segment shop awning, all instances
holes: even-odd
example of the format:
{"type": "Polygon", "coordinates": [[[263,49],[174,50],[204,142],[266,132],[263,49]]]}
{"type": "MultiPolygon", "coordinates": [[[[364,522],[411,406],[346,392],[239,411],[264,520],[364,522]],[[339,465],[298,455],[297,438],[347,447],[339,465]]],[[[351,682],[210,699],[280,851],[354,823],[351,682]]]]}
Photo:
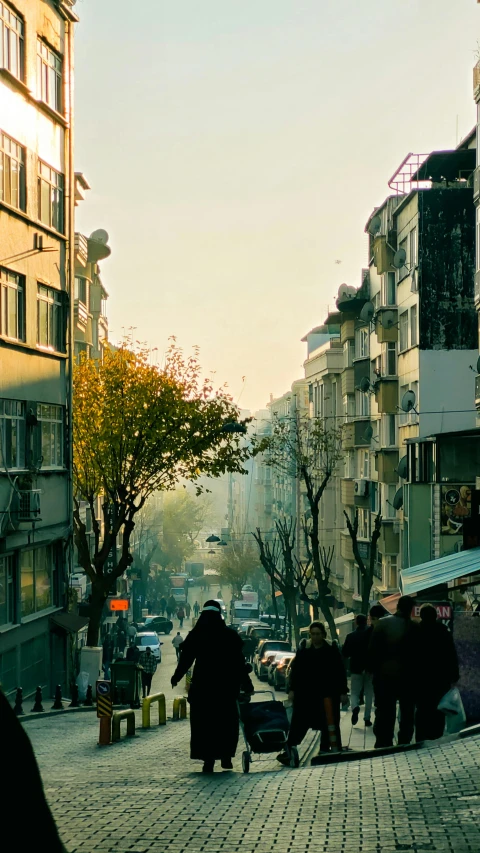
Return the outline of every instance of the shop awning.
{"type": "MultiPolygon", "coordinates": [[[[472,575],[480,572],[480,547],[470,550],[462,551],[431,561],[404,569],[400,572],[400,589],[402,594],[413,594],[432,587],[472,575]]],[[[480,583],[480,576],[478,582],[480,583]]]]}
{"type": "Polygon", "coordinates": [[[401,593],[395,593],[391,595],[378,600],[378,603],[382,605],[391,615],[395,614],[397,607],[398,601],[401,596],[401,593]]]}
{"type": "Polygon", "coordinates": [[[89,621],[89,617],[78,616],[77,614],[60,612],[55,614],[51,617],[51,621],[56,625],[66,631],[73,634],[77,633],[88,625],[89,621]]]}

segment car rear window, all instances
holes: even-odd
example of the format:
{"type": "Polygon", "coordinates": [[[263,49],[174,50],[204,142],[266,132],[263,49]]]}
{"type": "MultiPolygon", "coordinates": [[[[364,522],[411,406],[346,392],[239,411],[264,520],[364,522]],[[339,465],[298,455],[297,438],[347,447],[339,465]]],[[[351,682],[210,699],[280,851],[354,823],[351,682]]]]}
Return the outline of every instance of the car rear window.
{"type": "Polygon", "coordinates": [[[285,641],[266,641],[262,648],[262,653],[270,652],[278,650],[279,651],[290,651],[291,649],[290,644],[285,641]]]}
{"type": "Polygon", "coordinates": [[[145,636],[137,638],[137,645],[148,646],[154,645],[158,644],[158,639],[153,635],[149,636],[145,636]]]}

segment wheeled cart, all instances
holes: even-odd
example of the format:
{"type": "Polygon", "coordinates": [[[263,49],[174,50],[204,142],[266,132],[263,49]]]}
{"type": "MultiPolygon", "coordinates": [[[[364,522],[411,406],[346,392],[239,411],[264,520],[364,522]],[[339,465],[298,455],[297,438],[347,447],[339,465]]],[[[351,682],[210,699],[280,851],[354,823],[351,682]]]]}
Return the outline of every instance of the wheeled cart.
{"type": "Polygon", "coordinates": [[[245,701],[239,700],[239,707],[240,725],[245,743],[245,749],[242,754],[242,767],[244,773],[248,773],[250,768],[253,753],[260,754],[269,754],[273,752],[285,751],[289,757],[291,767],[299,767],[298,751],[296,747],[289,747],[287,742],[289,727],[289,723],[285,707],[282,702],[275,700],[275,695],[272,691],[266,690],[249,694],[252,698],[262,694],[271,696],[271,701],[252,701],[249,697],[245,701]]]}

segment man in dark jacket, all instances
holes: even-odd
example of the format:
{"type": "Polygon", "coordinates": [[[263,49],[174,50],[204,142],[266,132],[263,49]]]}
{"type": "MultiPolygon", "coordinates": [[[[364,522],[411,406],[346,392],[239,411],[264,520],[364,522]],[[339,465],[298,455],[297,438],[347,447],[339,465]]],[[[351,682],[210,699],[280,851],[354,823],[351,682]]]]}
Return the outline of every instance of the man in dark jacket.
{"type": "Polygon", "coordinates": [[[424,604],[420,610],[421,623],[419,627],[415,659],[417,678],[415,729],[416,741],[441,738],[445,727],[445,715],[437,707],[441,699],[459,678],[458,660],[453,638],[447,627],[437,620],[436,608],[431,604],[424,604]]]}
{"type": "Polygon", "coordinates": [[[410,744],[413,735],[415,704],[415,665],[416,643],[418,625],[412,622],[411,617],[414,599],[409,596],[403,596],[398,601],[396,614],[379,620],[372,633],[367,662],[367,668],[373,672],[373,682],[376,705],[376,714],[375,729],[376,737],[375,748],[392,746],[395,726],[397,701],[400,707],[400,720],[398,743],[403,745],[410,744]]]}
{"type": "MultiPolygon", "coordinates": [[[[293,711],[288,743],[289,747],[299,745],[310,728],[321,731],[320,752],[329,751],[331,746],[329,730],[329,713],[332,712],[336,730],[335,737],[339,749],[341,749],[340,730],[340,706],[346,702],[348,689],[344,665],[338,647],[327,642],[325,626],[320,622],[313,622],[310,627],[310,645],[297,651],[290,668],[289,689],[289,698],[293,703],[293,711]]],[[[288,763],[289,757],[286,752],[277,756],[280,763],[288,763]]]]}
{"type": "Polygon", "coordinates": [[[373,690],[372,675],[366,669],[368,649],[373,631],[373,627],[367,627],[367,616],[360,614],[355,617],[356,629],[347,636],[342,651],[343,657],[350,660],[351,688],[352,725],[357,725],[360,709],[360,696],[363,691],[365,704],[364,711],[364,718],[365,726],[371,726],[371,716],[373,697],[373,690]]]}

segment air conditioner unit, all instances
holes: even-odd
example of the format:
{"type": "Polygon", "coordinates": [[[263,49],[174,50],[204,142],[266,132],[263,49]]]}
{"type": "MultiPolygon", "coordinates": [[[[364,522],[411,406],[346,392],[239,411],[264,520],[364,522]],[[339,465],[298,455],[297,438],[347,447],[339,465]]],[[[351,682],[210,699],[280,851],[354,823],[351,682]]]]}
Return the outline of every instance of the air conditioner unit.
{"type": "Polygon", "coordinates": [[[397,521],[394,521],[392,526],[393,528],[393,533],[398,534],[400,533],[400,521],[396,520],[397,521]]]}
{"type": "Polygon", "coordinates": [[[40,500],[41,490],[20,490],[18,493],[18,522],[28,522],[38,520],[40,520],[40,500]]]}
{"type": "Polygon", "coordinates": [[[368,488],[369,482],[364,479],[356,479],[354,489],[355,496],[364,497],[368,495],[368,488]]]}

